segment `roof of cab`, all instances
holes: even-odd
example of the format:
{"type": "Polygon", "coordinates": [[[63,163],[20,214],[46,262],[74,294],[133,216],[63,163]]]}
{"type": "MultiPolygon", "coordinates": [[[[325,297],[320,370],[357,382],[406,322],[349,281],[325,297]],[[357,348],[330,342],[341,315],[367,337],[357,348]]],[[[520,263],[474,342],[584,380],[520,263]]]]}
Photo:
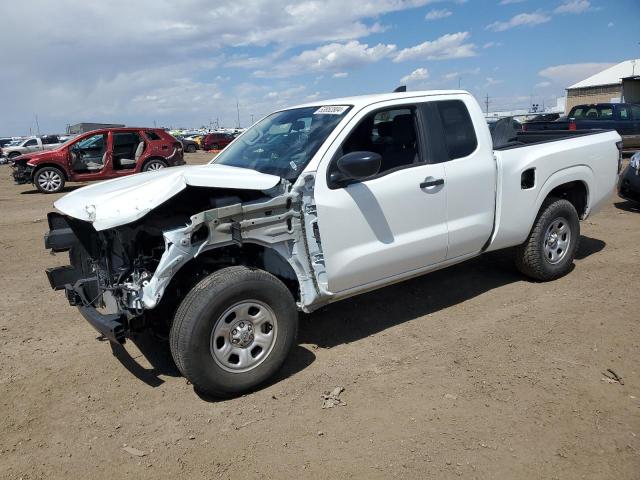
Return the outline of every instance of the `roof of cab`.
{"type": "Polygon", "coordinates": [[[398,92],[355,96],[314,101],[290,107],[288,109],[317,106],[336,105],[352,105],[355,107],[361,107],[380,102],[398,99],[419,97],[441,95],[449,95],[458,94],[471,95],[466,90],[430,90],[428,91],[416,91],[398,92]]]}

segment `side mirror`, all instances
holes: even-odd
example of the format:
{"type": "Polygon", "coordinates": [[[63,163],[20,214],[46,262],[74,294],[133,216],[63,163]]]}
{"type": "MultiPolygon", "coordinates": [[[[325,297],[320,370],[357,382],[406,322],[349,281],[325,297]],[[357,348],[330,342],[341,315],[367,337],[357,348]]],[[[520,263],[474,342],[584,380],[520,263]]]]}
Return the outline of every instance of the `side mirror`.
{"type": "Polygon", "coordinates": [[[380,170],[382,157],[378,153],[367,151],[355,151],[342,156],[337,161],[337,166],[338,170],[342,175],[344,180],[364,180],[377,174],[380,170]]]}

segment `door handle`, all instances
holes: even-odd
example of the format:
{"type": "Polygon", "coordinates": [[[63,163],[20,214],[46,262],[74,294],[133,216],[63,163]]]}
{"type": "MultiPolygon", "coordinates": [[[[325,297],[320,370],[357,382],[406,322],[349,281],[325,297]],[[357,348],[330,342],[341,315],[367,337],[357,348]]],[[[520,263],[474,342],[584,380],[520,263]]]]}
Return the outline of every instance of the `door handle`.
{"type": "Polygon", "coordinates": [[[425,188],[437,186],[444,185],[444,179],[440,178],[441,179],[437,179],[428,181],[425,180],[424,182],[420,183],[420,189],[425,188]]]}

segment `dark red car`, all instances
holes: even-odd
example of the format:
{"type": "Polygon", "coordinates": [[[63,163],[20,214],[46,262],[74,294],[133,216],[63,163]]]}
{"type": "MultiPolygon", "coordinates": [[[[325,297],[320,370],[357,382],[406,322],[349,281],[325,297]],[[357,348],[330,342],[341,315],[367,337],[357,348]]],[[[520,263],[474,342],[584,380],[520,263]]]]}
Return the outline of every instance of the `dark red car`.
{"type": "Polygon", "coordinates": [[[41,193],[55,193],[61,191],[67,181],[81,182],[110,179],[145,171],[155,170],[184,164],[182,144],[164,130],[155,128],[111,128],[91,131],[69,140],[54,150],[26,154],[16,158],[13,162],[13,177],[17,184],[33,183],[41,193]]]}
{"type": "Polygon", "coordinates": [[[202,141],[202,147],[204,151],[213,150],[220,150],[224,148],[236,138],[232,134],[224,133],[210,133],[205,136],[202,141]]]}

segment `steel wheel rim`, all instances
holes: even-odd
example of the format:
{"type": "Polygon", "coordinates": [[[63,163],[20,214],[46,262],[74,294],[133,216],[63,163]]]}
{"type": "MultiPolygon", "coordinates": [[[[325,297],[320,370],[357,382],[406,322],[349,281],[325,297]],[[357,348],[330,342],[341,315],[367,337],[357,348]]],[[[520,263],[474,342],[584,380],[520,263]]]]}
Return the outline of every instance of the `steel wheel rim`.
{"type": "Polygon", "coordinates": [[[251,299],[236,303],[227,309],[216,321],[210,339],[210,352],[216,363],[224,370],[234,373],[241,373],[249,371],[259,366],[269,355],[274,347],[277,336],[277,321],[273,310],[263,302],[251,299]]]}
{"type": "Polygon", "coordinates": [[[562,261],[566,256],[571,243],[571,230],[568,222],[564,217],[560,217],[553,220],[546,231],[544,239],[544,250],[545,258],[549,263],[553,265],[562,261]]]}
{"type": "Polygon", "coordinates": [[[53,171],[46,171],[41,173],[38,177],[38,183],[40,187],[44,190],[49,192],[57,190],[61,186],[62,180],[61,176],[57,173],[53,171]]]}
{"type": "Polygon", "coordinates": [[[147,170],[150,171],[154,171],[159,170],[165,168],[165,167],[162,163],[158,162],[152,162],[148,165],[147,170]]]}

